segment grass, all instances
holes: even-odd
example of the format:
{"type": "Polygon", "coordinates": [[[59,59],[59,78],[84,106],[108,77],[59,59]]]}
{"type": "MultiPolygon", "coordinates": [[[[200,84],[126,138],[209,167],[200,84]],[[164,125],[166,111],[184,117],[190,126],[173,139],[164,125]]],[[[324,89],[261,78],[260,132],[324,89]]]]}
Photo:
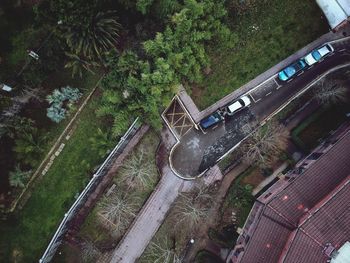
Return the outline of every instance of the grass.
{"type": "MultiPolygon", "coordinates": [[[[89,73],[85,74],[84,78],[80,79],[73,79],[70,72],[67,69],[51,75],[47,81],[43,85],[46,91],[52,91],[63,86],[69,85],[80,89],[83,95],[78,104],[76,104],[74,110],[70,111],[70,112],[63,121],[57,124],[51,121],[46,115],[46,104],[42,103],[40,105],[29,103],[20,115],[28,117],[35,121],[36,126],[40,129],[40,134],[45,134],[46,138],[47,138],[41,147],[43,151],[38,160],[36,167],[33,167],[32,171],[34,171],[39,165],[68,124],[80,105],[85,99],[101,77],[101,74],[97,74],[93,75],[89,73]]],[[[16,160],[15,152],[13,152],[5,157],[9,160],[16,160]]],[[[14,200],[17,196],[22,191],[12,191],[14,200]]],[[[6,174],[10,166],[8,166],[6,170],[2,171],[6,174]]]]}
{"type": "Polygon", "coordinates": [[[277,0],[256,0],[253,6],[244,12],[237,14],[232,6],[229,10],[229,23],[233,32],[237,34],[238,38],[238,42],[234,49],[226,49],[217,44],[208,47],[211,60],[212,73],[203,79],[203,81],[192,88],[192,96],[195,102],[200,109],[204,109],[219,99],[233,91],[265,71],[275,64],[292,54],[296,51],[315,39],[329,30],[326,21],[321,19],[322,14],[315,1],[293,0],[287,0],[283,1],[277,0]]]}
{"type": "Polygon", "coordinates": [[[105,125],[96,118],[94,111],[100,99],[95,97],[90,104],[82,112],[78,120],[76,129],[73,135],[66,145],[60,156],[58,156],[48,172],[36,186],[35,190],[24,208],[8,220],[0,223],[0,258],[6,262],[14,261],[19,262],[34,262],[38,260],[44,251],[63,216],[70,206],[74,201],[74,196],[84,188],[90,177],[92,169],[102,162],[101,158],[98,158],[97,152],[91,149],[87,139],[95,134],[98,127],[102,127],[105,125]]]}

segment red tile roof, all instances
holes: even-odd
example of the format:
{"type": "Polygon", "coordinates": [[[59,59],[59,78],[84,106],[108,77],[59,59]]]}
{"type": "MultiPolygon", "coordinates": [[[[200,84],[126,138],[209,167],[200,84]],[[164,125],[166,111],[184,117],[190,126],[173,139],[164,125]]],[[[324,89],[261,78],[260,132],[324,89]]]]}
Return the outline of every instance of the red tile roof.
{"type": "Polygon", "coordinates": [[[350,222],[350,176],[350,130],[333,145],[324,145],[314,150],[322,154],[316,161],[308,157],[299,163],[298,167],[305,168],[304,172],[299,174],[300,169],[289,175],[294,180],[277,182],[272,193],[270,188],[267,192],[271,192],[269,197],[265,199],[266,193],[259,198],[255,207],[259,207],[248,219],[243,233],[238,240],[241,248],[234,251],[231,262],[254,263],[271,263],[275,262],[294,263],[301,262],[305,263],[326,262],[327,258],[323,250],[328,242],[335,246],[341,246],[345,241],[350,239],[350,226],[344,222],[350,222]]]}

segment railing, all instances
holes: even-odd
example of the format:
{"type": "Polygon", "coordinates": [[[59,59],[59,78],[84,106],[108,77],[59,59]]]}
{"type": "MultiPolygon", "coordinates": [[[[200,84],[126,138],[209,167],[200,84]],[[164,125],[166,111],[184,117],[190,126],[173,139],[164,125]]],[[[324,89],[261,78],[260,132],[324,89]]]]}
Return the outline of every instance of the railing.
{"type": "Polygon", "coordinates": [[[96,188],[106,174],[113,163],[113,162],[125,148],[129,141],[133,137],[140,126],[137,118],[132,124],[127,131],[121,138],[118,143],[108,156],[103,163],[96,172],[88,184],[65,215],[49,244],[43,255],[39,261],[39,263],[46,263],[51,261],[62,241],[69,227],[72,220],[76,214],[85,203],[90,194],[93,193],[96,188]]]}

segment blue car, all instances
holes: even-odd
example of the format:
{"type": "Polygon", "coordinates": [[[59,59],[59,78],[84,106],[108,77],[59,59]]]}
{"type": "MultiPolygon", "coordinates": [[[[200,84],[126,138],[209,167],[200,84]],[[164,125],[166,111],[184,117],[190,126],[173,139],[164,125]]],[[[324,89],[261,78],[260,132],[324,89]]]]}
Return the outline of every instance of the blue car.
{"type": "Polygon", "coordinates": [[[200,125],[203,130],[207,129],[219,123],[224,120],[224,119],[218,111],[210,115],[200,121],[200,125]]]}
{"type": "Polygon", "coordinates": [[[307,65],[303,59],[302,59],[287,67],[280,72],[279,72],[278,76],[281,81],[286,81],[290,79],[295,75],[303,70],[307,67],[307,65]]]}

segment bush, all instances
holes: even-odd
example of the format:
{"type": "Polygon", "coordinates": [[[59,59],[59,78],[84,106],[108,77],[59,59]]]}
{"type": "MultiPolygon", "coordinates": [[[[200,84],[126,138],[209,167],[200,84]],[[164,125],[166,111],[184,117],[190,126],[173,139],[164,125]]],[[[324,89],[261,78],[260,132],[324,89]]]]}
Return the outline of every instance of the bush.
{"type": "Polygon", "coordinates": [[[47,110],[47,117],[51,119],[53,121],[57,123],[58,123],[64,119],[65,119],[66,109],[63,108],[63,106],[64,102],[68,101],[68,108],[70,108],[72,103],[76,102],[82,95],[77,88],[72,88],[68,86],[61,88],[61,90],[56,89],[52,94],[52,95],[47,96],[47,100],[51,105],[47,110]]]}
{"type": "Polygon", "coordinates": [[[208,251],[204,250],[201,250],[197,255],[195,259],[195,263],[224,263],[224,262],[221,258],[214,254],[208,251]]]}

